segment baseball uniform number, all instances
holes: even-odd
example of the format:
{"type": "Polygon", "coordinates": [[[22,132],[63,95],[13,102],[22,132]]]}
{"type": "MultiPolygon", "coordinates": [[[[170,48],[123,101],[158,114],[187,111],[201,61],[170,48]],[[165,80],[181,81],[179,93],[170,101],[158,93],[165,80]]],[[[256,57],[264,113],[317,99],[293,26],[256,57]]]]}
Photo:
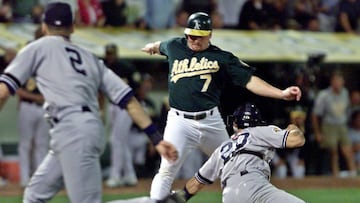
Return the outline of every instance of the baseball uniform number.
{"type": "Polygon", "coordinates": [[[205,74],[207,75],[200,75],[200,79],[205,79],[204,85],[201,91],[202,92],[206,92],[212,79],[211,75],[209,74],[205,74]]]}
{"type": "Polygon", "coordinates": [[[85,76],[87,75],[85,70],[84,69],[80,69],[76,66],[82,64],[82,60],[80,54],[74,49],[67,47],[65,49],[69,54],[70,55],[69,58],[72,66],[75,71],[85,76]]]}
{"type": "Polygon", "coordinates": [[[220,149],[221,157],[224,161],[224,164],[226,164],[232,156],[233,154],[233,152],[235,152],[241,149],[247,142],[248,138],[250,134],[248,132],[242,133],[235,135],[231,139],[236,141],[236,145],[234,147],[234,142],[231,141],[227,143],[220,149]]]}

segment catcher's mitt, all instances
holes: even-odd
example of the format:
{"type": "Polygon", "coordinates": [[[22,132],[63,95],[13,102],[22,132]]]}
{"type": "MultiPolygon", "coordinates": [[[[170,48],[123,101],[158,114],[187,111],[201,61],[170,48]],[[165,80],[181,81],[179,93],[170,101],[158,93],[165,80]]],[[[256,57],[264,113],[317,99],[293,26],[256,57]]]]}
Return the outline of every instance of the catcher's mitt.
{"type": "Polygon", "coordinates": [[[182,190],[176,190],[178,191],[173,191],[163,200],[158,203],[186,203],[185,192],[182,190]]]}

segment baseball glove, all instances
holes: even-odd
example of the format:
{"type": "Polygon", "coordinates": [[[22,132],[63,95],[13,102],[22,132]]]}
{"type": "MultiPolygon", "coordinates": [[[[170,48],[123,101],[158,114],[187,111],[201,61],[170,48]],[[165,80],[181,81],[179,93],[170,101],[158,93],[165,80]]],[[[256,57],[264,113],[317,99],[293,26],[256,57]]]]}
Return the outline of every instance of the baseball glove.
{"type": "Polygon", "coordinates": [[[173,191],[163,200],[158,203],[186,203],[185,192],[182,190],[176,190],[178,191],[173,191]]]}

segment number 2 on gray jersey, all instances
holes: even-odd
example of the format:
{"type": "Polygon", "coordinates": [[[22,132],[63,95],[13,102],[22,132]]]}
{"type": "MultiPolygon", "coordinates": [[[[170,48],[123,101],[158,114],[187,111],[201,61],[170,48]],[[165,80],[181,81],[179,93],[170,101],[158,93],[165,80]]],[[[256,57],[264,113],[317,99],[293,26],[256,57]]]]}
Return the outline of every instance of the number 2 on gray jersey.
{"type": "Polygon", "coordinates": [[[65,47],[65,49],[69,54],[69,58],[72,66],[75,71],[85,76],[87,75],[85,70],[84,69],[80,69],[76,66],[78,65],[81,65],[83,63],[81,57],[81,56],[78,52],[77,50],[67,47],[65,47]]]}

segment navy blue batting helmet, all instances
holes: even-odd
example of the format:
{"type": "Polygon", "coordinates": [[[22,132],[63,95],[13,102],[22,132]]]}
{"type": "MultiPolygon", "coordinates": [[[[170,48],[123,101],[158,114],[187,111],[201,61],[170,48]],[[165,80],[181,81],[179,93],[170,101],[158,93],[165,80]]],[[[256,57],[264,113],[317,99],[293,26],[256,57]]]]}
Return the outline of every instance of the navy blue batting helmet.
{"type": "Polygon", "coordinates": [[[232,116],[228,117],[228,125],[233,125],[233,123],[236,123],[238,128],[244,129],[244,128],[257,126],[266,125],[266,122],[263,120],[260,112],[256,105],[251,103],[246,103],[246,104],[239,107],[235,110],[232,116]]]}

